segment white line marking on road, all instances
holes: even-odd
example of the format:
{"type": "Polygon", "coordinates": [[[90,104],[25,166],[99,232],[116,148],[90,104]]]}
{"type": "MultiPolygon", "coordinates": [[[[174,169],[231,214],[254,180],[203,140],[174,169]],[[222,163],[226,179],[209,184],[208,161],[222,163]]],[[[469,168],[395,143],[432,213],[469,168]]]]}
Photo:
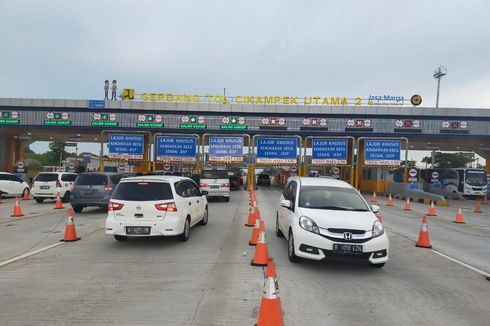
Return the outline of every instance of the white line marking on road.
{"type": "Polygon", "coordinates": [[[37,250],[23,254],[5,261],[1,262],[0,263],[0,267],[2,267],[9,264],[20,260],[37,254],[50,249],[58,246],[64,244],[64,242],[58,242],[43,248],[41,248],[37,250]]]}
{"type": "Polygon", "coordinates": [[[480,274],[486,277],[490,277],[490,274],[478,268],[463,262],[459,260],[432,249],[431,251],[441,256],[458,264],[459,264],[464,267],[480,274]]]}

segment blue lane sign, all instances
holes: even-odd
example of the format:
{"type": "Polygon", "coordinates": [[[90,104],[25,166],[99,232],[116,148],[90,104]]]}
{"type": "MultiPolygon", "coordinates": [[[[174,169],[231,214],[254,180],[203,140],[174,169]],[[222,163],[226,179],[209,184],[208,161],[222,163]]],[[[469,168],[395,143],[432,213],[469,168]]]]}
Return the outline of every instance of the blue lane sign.
{"type": "Polygon", "coordinates": [[[293,164],[297,162],[297,138],[257,138],[257,147],[256,151],[257,163],[262,163],[293,164]]]}
{"type": "Polygon", "coordinates": [[[348,139],[312,139],[312,165],[331,164],[347,164],[348,146],[348,139]]]}
{"type": "Polygon", "coordinates": [[[388,140],[378,139],[374,140],[370,139],[365,139],[365,165],[378,165],[391,166],[400,165],[401,140],[388,140]]]}
{"type": "Polygon", "coordinates": [[[109,158],[134,159],[143,159],[144,147],[144,135],[132,134],[109,134],[109,158]]]}
{"type": "Polygon", "coordinates": [[[90,109],[104,109],[105,107],[105,101],[103,100],[88,100],[88,105],[90,109]]]}
{"type": "Polygon", "coordinates": [[[218,162],[243,162],[243,137],[209,137],[209,161],[218,162]]]}
{"type": "Polygon", "coordinates": [[[197,141],[196,137],[182,136],[157,136],[156,141],[156,160],[164,162],[190,162],[188,163],[196,162],[197,146],[197,141]]]}

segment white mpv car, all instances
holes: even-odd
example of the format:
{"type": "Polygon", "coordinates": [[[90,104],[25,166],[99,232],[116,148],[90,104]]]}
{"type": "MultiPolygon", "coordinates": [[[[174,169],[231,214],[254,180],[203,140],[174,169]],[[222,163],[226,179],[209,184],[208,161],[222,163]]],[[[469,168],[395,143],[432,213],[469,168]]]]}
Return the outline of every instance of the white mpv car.
{"type": "Polygon", "coordinates": [[[13,174],[4,172],[0,172],[0,196],[24,196],[25,193],[30,194],[30,188],[28,184],[23,180],[17,176],[13,174]]]}
{"type": "Polygon", "coordinates": [[[42,203],[46,199],[56,199],[59,193],[63,203],[68,203],[70,199],[70,195],[72,187],[78,174],[66,172],[41,172],[34,178],[32,188],[31,190],[33,198],[35,199],[37,203],[42,203]]]}
{"type": "Polygon", "coordinates": [[[355,258],[369,261],[374,267],[383,267],[388,260],[389,248],[389,240],[382,224],[374,214],[380,209],[375,205],[369,206],[362,196],[349,184],[339,180],[323,178],[309,178],[295,177],[289,179],[281,196],[276,219],[276,235],[287,237],[289,261],[296,262],[299,257],[316,260],[320,260],[329,257],[355,258]]]}
{"type": "Polygon", "coordinates": [[[122,178],[113,193],[109,205],[105,234],[112,235],[119,241],[125,240],[129,237],[172,236],[178,235],[181,241],[188,241],[190,233],[190,228],[197,224],[205,225],[208,221],[208,208],[205,191],[201,192],[193,180],[185,177],[175,176],[140,176],[142,177],[122,178]]]}

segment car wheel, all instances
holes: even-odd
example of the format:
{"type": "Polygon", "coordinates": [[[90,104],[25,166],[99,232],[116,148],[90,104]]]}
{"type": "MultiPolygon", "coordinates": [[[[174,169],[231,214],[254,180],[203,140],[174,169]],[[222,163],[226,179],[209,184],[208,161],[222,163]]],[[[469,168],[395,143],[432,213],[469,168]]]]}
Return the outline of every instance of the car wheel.
{"type": "Polygon", "coordinates": [[[74,205],[76,206],[72,206],[72,207],[74,211],[74,212],[78,213],[82,212],[83,208],[83,206],[82,206],[74,205]]]}
{"type": "Polygon", "coordinates": [[[115,240],[120,241],[125,241],[129,238],[126,236],[118,235],[114,235],[115,240]]]}
{"type": "Polygon", "coordinates": [[[377,264],[370,263],[370,266],[374,268],[381,268],[385,266],[385,263],[381,263],[377,264]]]}
{"type": "Polygon", "coordinates": [[[42,198],[35,198],[35,201],[38,203],[43,203],[44,199],[42,198]]]}
{"type": "Polygon", "coordinates": [[[67,190],[62,198],[62,203],[68,203],[70,199],[70,192],[68,191],[67,190]]]}
{"type": "Polygon", "coordinates": [[[22,196],[23,198],[26,194],[29,195],[30,193],[29,188],[24,188],[23,193],[22,191],[22,196]]]}
{"type": "Polygon", "coordinates": [[[279,226],[278,216],[276,214],[276,234],[277,236],[282,238],[283,236],[284,238],[284,235],[280,229],[279,226]]]}
{"type": "Polygon", "coordinates": [[[230,197],[225,197],[225,201],[228,202],[230,201],[230,197]]]}
{"type": "Polygon", "coordinates": [[[200,222],[200,225],[206,225],[208,222],[208,207],[206,206],[203,218],[202,219],[200,222]]]}
{"type": "Polygon", "coordinates": [[[292,232],[291,230],[289,234],[288,245],[288,257],[290,262],[297,262],[299,261],[299,257],[295,254],[294,245],[294,237],[292,232]]]}
{"type": "Polygon", "coordinates": [[[189,217],[188,217],[185,222],[184,226],[184,230],[182,234],[179,236],[179,240],[184,242],[187,241],[188,241],[190,234],[190,226],[189,217]]]}

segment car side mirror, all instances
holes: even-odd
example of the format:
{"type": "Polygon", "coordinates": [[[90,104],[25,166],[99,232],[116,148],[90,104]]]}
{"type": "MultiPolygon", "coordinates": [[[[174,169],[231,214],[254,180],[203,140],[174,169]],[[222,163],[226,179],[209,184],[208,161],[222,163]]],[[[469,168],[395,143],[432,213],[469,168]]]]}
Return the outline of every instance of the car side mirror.
{"type": "Polygon", "coordinates": [[[281,200],[280,204],[283,208],[284,207],[288,209],[291,209],[291,202],[292,201],[288,200],[284,199],[286,200],[281,200]]]}
{"type": "Polygon", "coordinates": [[[208,191],[204,190],[202,190],[201,193],[202,196],[207,196],[208,195],[208,191]]]}
{"type": "Polygon", "coordinates": [[[373,213],[378,213],[380,211],[380,207],[377,205],[371,205],[371,209],[373,213]]]}

